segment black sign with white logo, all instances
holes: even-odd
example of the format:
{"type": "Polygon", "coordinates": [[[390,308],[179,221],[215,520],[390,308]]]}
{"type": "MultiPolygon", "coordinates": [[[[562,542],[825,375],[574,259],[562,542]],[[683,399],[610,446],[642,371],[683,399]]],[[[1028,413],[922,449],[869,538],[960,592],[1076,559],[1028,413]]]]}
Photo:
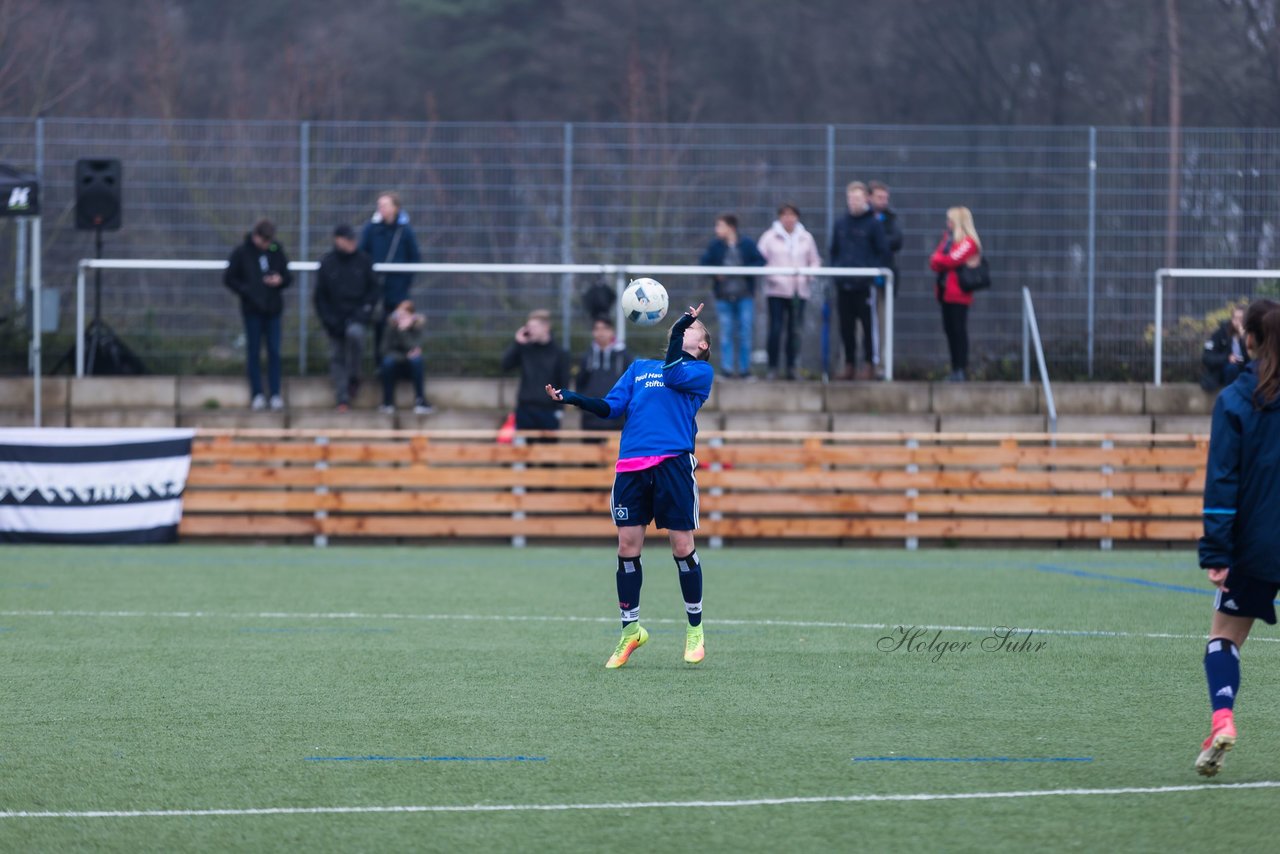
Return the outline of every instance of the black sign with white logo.
{"type": "Polygon", "coordinates": [[[40,214],[39,193],[39,185],[34,176],[23,173],[11,167],[0,164],[0,216],[9,217],[36,216],[40,214]]]}

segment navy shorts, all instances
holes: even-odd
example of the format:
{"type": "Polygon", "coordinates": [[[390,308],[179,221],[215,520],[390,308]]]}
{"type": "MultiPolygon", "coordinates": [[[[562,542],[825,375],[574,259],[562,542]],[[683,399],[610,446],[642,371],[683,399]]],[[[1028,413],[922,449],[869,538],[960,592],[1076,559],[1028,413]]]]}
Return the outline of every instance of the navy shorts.
{"type": "Polygon", "coordinates": [[[695,472],[698,460],[690,453],[684,453],[664,460],[657,466],[634,472],[620,472],[616,474],[611,499],[612,516],[616,526],[646,526],[655,519],[659,528],[677,531],[690,531],[699,528],[698,510],[699,498],[695,472]]]}
{"type": "Polygon", "coordinates": [[[1232,569],[1228,574],[1225,584],[1227,592],[1217,591],[1215,598],[1215,610],[1228,615],[1256,618],[1274,626],[1277,621],[1275,602],[1280,583],[1255,578],[1232,569]]]}

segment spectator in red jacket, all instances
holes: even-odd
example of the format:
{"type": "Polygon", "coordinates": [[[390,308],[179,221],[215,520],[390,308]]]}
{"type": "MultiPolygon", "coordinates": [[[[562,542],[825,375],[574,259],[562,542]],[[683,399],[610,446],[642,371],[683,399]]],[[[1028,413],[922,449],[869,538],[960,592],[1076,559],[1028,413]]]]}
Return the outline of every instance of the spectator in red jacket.
{"type": "Polygon", "coordinates": [[[948,210],[946,216],[947,226],[942,239],[931,257],[930,267],[936,274],[935,295],[941,305],[943,324],[949,347],[951,371],[948,381],[962,382],[967,379],[969,345],[967,327],[967,315],[975,297],[961,288],[957,271],[963,266],[976,267],[980,262],[982,247],[969,209],[965,207],[953,207],[948,210]]]}

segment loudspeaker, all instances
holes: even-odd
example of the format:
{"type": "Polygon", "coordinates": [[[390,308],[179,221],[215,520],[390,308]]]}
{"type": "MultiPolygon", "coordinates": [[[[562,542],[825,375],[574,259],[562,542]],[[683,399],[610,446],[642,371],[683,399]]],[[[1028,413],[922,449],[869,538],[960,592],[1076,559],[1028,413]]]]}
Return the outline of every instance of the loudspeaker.
{"type": "Polygon", "coordinates": [[[114,231],[120,229],[122,224],[122,165],[118,159],[81,159],[76,162],[75,177],[76,208],[75,213],[75,228],[81,230],[99,230],[114,231]]]}

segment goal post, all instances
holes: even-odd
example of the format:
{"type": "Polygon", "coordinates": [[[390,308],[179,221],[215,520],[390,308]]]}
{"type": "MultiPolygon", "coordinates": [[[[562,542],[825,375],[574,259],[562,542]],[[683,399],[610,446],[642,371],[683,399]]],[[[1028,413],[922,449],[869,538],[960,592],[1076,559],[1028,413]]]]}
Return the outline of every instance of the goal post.
{"type": "MultiPolygon", "coordinates": [[[[1170,279],[1230,280],[1280,280],[1280,269],[1179,268],[1160,268],[1154,272],[1154,324],[1153,347],[1154,352],[1153,381],[1156,386],[1163,385],[1163,365],[1166,322],[1165,317],[1165,280],[1170,279]]],[[[1210,299],[1229,298],[1229,295],[1214,293],[1210,299]]]]}

